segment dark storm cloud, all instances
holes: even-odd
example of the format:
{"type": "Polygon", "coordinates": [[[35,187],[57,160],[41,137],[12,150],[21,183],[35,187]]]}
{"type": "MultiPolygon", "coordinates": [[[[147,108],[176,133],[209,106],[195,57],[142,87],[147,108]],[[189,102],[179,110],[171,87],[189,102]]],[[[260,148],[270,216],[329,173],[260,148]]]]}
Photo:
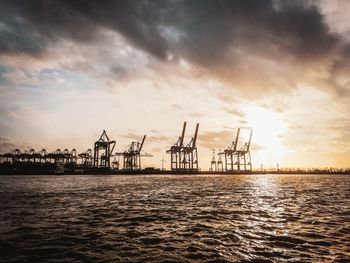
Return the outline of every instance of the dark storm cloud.
{"type": "Polygon", "coordinates": [[[0,2],[0,19],[1,23],[0,46],[0,52],[5,53],[23,52],[37,55],[52,43],[62,38],[66,38],[79,42],[87,42],[99,39],[99,30],[105,28],[116,31],[122,34],[137,46],[159,58],[165,58],[168,51],[186,57],[192,61],[200,64],[219,63],[228,59],[227,52],[232,47],[240,48],[259,47],[263,50],[271,47],[304,59],[316,57],[323,55],[331,49],[337,41],[336,37],[330,34],[321,14],[316,7],[300,1],[283,1],[261,0],[235,1],[213,0],[166,1],[115,1],[111,0],[95,1],[69,0],[65,1],[36,0],[30,1],[10,0],[0,2]]]}
{"type": "Polygon", "coordinates": [[[350,82],[349,78],[350,64],[350,44],[346,44],[341,51],[337,59],[334,60],[331,68],[330,69],[330,73],[329,84],[336,87],[336,91],[341,95],[348,95],[350,92],[350,82]],[[337,81],[340,79],[346,79],[346,81],[340,81],[342,82],[337,81]]]}
{"type": "MultiPolygon", "coordinates": [[[[184,60],[195,66],[209,77],[217,78],[228,86],[247,91],[247,96],[271,89],[284,89],[297,86],[299,80],[303,79],[304,68],[313,67],[313,63],[326,64],[326,60],[335,60],[329,72],[331,76],[328,80],[322,80],[339,93],[348,93],[349,85],[336,81],[349,70],[348,55],[348,46],[343,50],[345,40],[330,31],[320,11],[313,1],[244,0],[240,1],[216,0],[180,0],[148,1],[106,0],[102,1],[82,0],[34,0],[30,1],[20,0],[0,1],[0,54],[15,54],[23,53],[35,56],[45,56],[47,49],[65,39],[79,44],[94,43],[98,49],[98,42],[108,38],[107,30],[120,34],[134,46],[162,61],[169,59],[174,62],[184,60]]],[[[116,65],[111,67],[108,77],[114,79],[133,71],[138,63],[127,66],[122,58],[116,65]]],[[[225,96],[221,99],[230,103],[234,98],[225,96]]],[[[112,50],[114,46],[106,46],[103,48],[112,50]]]]}
{"type": "Polygon", "coordinates": [[[127,1],[81,1],[77,0],[61,1],[40,0],[26,1],[14,0],[16,1],[4,1],[0,2],[0,33],[0,53],[11,53],[22,52],[35,55],[39,54],[47,48],[47,46],[58,40],[66,38],[78,42],[90,42],[101,38],[100,29],[108,29],[120,32],[136,45],[159,57],[164,57],[164,52],[163,41],[151,19],[146,18],[152,16],[153,7],[149,3],[147,10],[137,10],[142,7],[142,2],[136,2],[132,4],[127,1]]]}
{"type": "Polygon", "coordinates": [[[253,52],[270,52],[274,50],[287,53],[301,59],[315,58],[321,56],[330,51],[337,41],[336,37],[330,34],[321,14],[315,6],[305,4],[305,2],[289,1],[280,2],[267,0],[237,1],[212,1],[192,1],[176,2],[179,6],[173,10],[168,21],[170,26],[174,25],[185,32],[185,36],[181,44],[181,50],[194,61],[204,64],[221,63],[232,58],[228,55],[228,50],[233,48],[247,50],[253,52]]]}
{"type": "Polygon", "coordinates": [[[87,41],[93,38],[96,33],[95,29],[90,20],[68,9],[63,2],[57,1],[18,1],[4,1],[0,2],[0,21],[1,25],[0,42],[0,53],[15,53],[22,52],[35,55],[41,54],[48,45],[63,38],[69,38],[78,41],[87,41]]]}

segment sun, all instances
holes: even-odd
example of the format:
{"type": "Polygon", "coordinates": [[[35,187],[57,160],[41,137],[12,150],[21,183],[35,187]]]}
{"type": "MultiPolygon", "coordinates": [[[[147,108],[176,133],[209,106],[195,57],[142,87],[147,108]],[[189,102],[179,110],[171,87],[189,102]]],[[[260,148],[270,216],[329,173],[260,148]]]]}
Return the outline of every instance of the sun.
{"type": "Polygon", "coordinates": [[[262,162],[275,163],[280,161],[284,153],[285,148],[282,142],[282,138],[284,134],[288,131],[288,126],[285,121],[282,120],[280,114],[261,108],[253,106],[249,108],[248,107],[246,115],[248,124],[253,130],[253,142],[261,147],[262,157],[260,158],[262,162]]]}

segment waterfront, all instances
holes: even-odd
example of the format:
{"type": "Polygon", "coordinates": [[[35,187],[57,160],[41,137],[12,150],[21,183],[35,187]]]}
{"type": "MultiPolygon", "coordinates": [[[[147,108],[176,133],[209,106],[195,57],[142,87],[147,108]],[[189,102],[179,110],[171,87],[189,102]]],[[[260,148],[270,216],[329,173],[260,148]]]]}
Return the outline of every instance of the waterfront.
{"type": "Polygon", "coordinates": [[[1,262],[178,262],[289,262],[350,261],[350,175],[211,175],[189,176],[180,175],[124,176],[102,175],[87,176],[54,176],[0,176],[0,238],[1,262]]]}

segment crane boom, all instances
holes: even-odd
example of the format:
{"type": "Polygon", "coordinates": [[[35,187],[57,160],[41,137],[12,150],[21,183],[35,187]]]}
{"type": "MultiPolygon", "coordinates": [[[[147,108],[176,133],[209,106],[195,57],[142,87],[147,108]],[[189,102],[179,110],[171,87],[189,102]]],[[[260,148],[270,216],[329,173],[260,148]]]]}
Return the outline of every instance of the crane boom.
{"type": "Polygon", "coordinates": [[[237,146],[240,132],[240,128],[238,128],[235,141],[234,146],[234,151],[238,150],[237,149],[237,146]]]}
{"type": "Polygon", "coordinates": [[[249,141],[248,142],[246,151],[249,151],[252,137],[253,130],[251,128],[250,132],[249,141]]]}
{"type": "Polygon", "coordinates": [[[182,134],[180,140],[180,148],[181,146],[182,148],[184,139],[186,127],[186,122],[184,122],[183,127],[182,134]]]}
{"type": "Polygon", "coordinates": [[[199,123],[197,123],[194,137],[193,142],[193,147],[197,146],[196,145],[197,135],[198,135],[199,123]]]}
{"type": "Polygon", "coordinates": [[[146,138],[146,135],[144,135],[144,136],[141,143],[139,150],[139,152],[141,152],[144,142],[146,138]]]}

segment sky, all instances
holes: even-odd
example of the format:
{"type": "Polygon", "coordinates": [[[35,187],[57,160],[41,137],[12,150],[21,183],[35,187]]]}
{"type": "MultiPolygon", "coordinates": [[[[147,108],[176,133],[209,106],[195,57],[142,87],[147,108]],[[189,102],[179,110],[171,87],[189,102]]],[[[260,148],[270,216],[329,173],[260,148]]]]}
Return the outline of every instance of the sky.
{"type": "Polygon", "coordinates": [[[265,0],[226,1],[222,0],[106,1],[76,0],[63,1],[39,0],[1,0],[0,5],[0,152],[10,151],[16,148],[54,151],[58,148],[76,148],[79,153],[91,148],[104,129],[110,138],[116,140],[116,151],[123,151],[132,141],[139,140],[147,133],[144,150],[155,156],[143,159],[143,167],[150,166],[160,167],[163,155],[168,168],[170,156],[165,153],[180,135],[183,122],[187,121],[186,143],[193,135],[196,123],[200,124],[197,144],[199,152],[199,166],[204,170],[209,167],[213,149],[224,149],[231,145],[238,127],[245,131],[252,127],[253,133],[251,148],[253,167],[275,167],[278,162],[280,167],[350,167],[350,19],[350,1],[332,0],[293,1],[265,0]]]}

